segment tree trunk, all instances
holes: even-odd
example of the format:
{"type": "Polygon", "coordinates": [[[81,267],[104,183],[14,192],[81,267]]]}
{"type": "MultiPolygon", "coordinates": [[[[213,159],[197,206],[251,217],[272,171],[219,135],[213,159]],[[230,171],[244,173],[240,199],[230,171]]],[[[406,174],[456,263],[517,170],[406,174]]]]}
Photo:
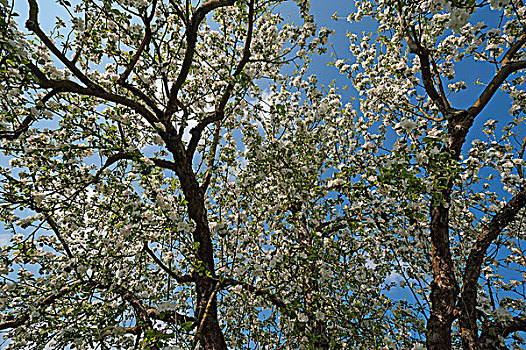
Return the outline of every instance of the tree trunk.
{"type": "Polygon", "coordinates": [[[173,130],[169,130],[164,136],[168,148],[173,155],[176,166],[176,173],[179,179],[187,204],[187,209],[189,216],[196,225],[193,235],[193,241],[198,244],[195,263],[198,268],[193,274],[196,282],[196,303],[195,307],[196,337],[202,350],[227,350],[227,346],[221,329],[218,320],[217,295],[218,289],[217,278],[215,270],[213,246],[206,212],[204,194],[192,168],[192,163],[187,156],[181,140],[176,138],[173,130]]]}
{"type": "Polygon", "coordinates": [[[430,317],[427,324],[427,348],[430,350],[443,350],[451,348],[451,327],[455,317],[455,306],[459,289],[453,270],[453,264],[451,256],[449,236],[449,211],[444,204],[449,203],[450,197],[449,190],[443,190],[441,193],[441,198],[432,200],[431,205],[431,248],[433,279],[431,286],[431,308],[430,317]]]}
{"type": "Polygon", "coordinates": [[[198,303],[197,308],[196,319],[199,324],[197,325],[198,329],[197,334],[200,344],[200,349],[207,350],[226,350],[227,346],[221,329],[218,322],[217,303],[216,294],[217,296],[216,284],[212,279],[205,277],[199,277],[196,284],[197,288],[197,297],[198,303]]]}
{"type": "Polygon", "coordinates": [[[200,243],[197,249],[196,263],[201,265],[202,269],[194,272],[196,280],[197,303],[196,308],[197,335],[195,336],[199,339],[201,349],[206,350],[226,350],[227,346],[221,329],[218,322],[217,301],[217,296],[218,288],[213,255],[213,247],[204,204],[204,197],[198,185],[192,191],[185,195],[188,202],[188,209],[190,216],[196,223],[196,228],[193,234],[194,242],[200,243]]]}

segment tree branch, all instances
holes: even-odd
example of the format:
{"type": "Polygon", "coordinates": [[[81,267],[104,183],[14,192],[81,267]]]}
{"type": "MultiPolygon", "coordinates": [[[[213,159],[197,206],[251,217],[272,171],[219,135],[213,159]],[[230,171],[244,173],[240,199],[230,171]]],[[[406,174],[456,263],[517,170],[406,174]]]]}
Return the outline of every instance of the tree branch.
{"type": "Polygon", "coordinates": [[[120,84],[138,98],[142,100],[145,104],[153,110],[159,120],[162,118],[162,112],[154,101],[150,98],[142,91],[130,83],[126,81],[124,81],[120,84]]]}
{"type": "Polygon", "coordinates": [[[215,109],[215,113],[211,116],[201,121],[191,131],[192,136],[187,149],[187,161],[191,162],[196,148],[201,137],[202,131],[210,124],[224,119],[224,110],[236,84],[236,80],[243,70],[250,58],[250,50],[253,36],[254,18],[254,0],[250,0],[249,6],[247,36],[245,40],[242,57],[237,66],[233,74],[233,78],[229,83],[218,104],[215,109]]]}
{"type": "Polygon", "coordinates": [[[17,139],[18,137],[29,129],[29,127],[34,120],[33,116],[30,115],[25,118],[17,129],[10,131],[0,131],[0,139],[13,140],[17,139]]]}
{"type": "Polygon", "coordinates": [[[169,0],[170,4],[172,5],[175,10],[175,12],[180,20],[184,23],[187,24],[187,19],[185,15],[180,7],[179,3],[178,3],[174,0],[169,0]]]}
{"type": "Polygon", "coordinates": [[[248,24],[247,35],[244,46],[243,50],[243,54],[241,59],[236,68],[233,74],[234,80],[230,82],[226,89],[225,93],[223,95],[217,108],[218,111],[223,111],[227,103],[231,96],[233,89],[235,85],[235,79],[243,70],[246,65],[249,61],[250,57],[250,51],[253,34],[254,18],[254,0],[250,0],[248,18],[248,24]]]}
{"type": "MultiPolygon", "coordinates": [[[[48,224],[57,237],[61,244],[69,259],[75,258],[70,249],[68,244],[60,231],[60,229],[52,217],[50,212],[40,207],[32,200],[24,201],[30,208],[36,212],[44,215],[44,219],[48,224]]],[[[5,177],[11,181],[15,182],[22,185],[22,182],[8,175],[4,174],[5,177]]]]}
{"type": "MultiPolygon", "coordinates": [[[[20,125],[16,130],[8,131],[0,131],[0,139],[14,140],[18,138],[22,134],[28,130],[31,124],[36,119],[30,115],[24,119],[20,125]]],[[[46,105],[47,101],[57,94],[62,91],[59,89],[53,89],[44,96],[39,102],[40,106],[46,105]]],[[[38,109],[38,104],[37,107],[38,109]]]]}
{"type": "Polygon", "coordinates": [[[215,122],[221,121],[224,117],[224,114],[218,111],[216,111],[209,116],[200,121],[196,126],[191,129],[190,133],[192,136],[187,147],[187,162],[192,162],[194,154],[201,137],[203,130],[209,125],[215,122]]]}
{"type": "Polygon", "coordinates": [[[431,71],[430,52],[418,42],[417,39],[411,36],[415,33],[411,33],[405,18],[402,13],[402,10],[399,6],[399,16],[401,24],[401,27],[404,33],[404,38],[408,46],[409,52],[415,54],[419,57],[420,61],[422,80],[425,89],[428,95],[431,99],[439,108],[443,115],[447,115],[448,110],[446,106],[450,103],[445,103],[436,89],[433,82],[433,76],[431,71]]]}
{"type": "MultiPolygon", "coordinates": [[[[26,27],[35,33],[49,50],[88,88],[86,89],[71,81],[66,81],[70,83],[70,87],[65,89],[65,91],[78,93],[102,98],[131,107],[142,115],[153,125],[156,121],[149,111],[141,105],[123,96],[117,95],[106,91],[99,85],[95,83],[83,73],[79,69],[75,64],[78,57],[74,57],[73,61],[69,60],[53,43],[49,37],[43,32],[38,23],[38,14],[39,10],[36,0],[28,0],[29,8],[29,17],[26,23],[26,27]],[[78,85],[74,89],[71,84],[78,85]],[[82,93],[79,88],[84,89],[82,93]]],[[[160,116],[161,112],[148,97],[136,89],[130,89],[130,84],[123,84],[137,62],[151,38],[151,29],[148,36],[148,25],[147,32],[140,46],[126,70],[117,81],[127,88],[140,98],[160,116]]],[[[56,88],[49,82],[57,84],[57,89],[67,80],[50,80],[34,65],[30,63],[28,66],[39,80],[42,87],[47,88],[56,88]]]]}
{"type": "Polygon", "coordinates": [[[152,37],[151,26],[151,21],[155,12],[156,7],[157,3],[157,0],[152,1],[152,9],[151,16],[143,17],[143,22],[145,25],[145,33],[143,38],[139,46],[132,59],[128,65],[125,70],[120,76],[117,82],[122,85],[127,79],[140,58],[145,49],[149,44],[152,37]]]}
{"type": "Polygon", "coordinates": [[[201,186],[202,192],[207,190],[211,180],[213,172],[213,168],[215,159],[216,150],[220,140],[220,136],[221,126],[219,121],[217,121],[214,131],[214,136],[210,148],[208,156],[207,169],[204,179],[201,186]]]}
{"type": "Polygon", "coordinates": [[[254,295],[263,297],[269,301],[274,305],[278,307],[288,315],[292,315],[293,311],[289,310],[284,302],[280,300],[278,296],[267,289],[261,289],[254,286],[246,282],[240,281],[231,278],[227,278],[223,281],[222,285],[226,287],[227,286],[233,286],[240,285],[240,286],[254,294],[254,295]]]}
{"type": "MultiPolygon", "coordinates": [[[[119,295],[126,301],[130,304],[134,312],[137,322],[136,327],[136,334],[140,334],[142,330],[149,330],[153,329],[153,323],[147,310],[141,301],[136,295],[126,288],[117,284],[107,285],[98,282],[90,281],[93,286],[98,287],[102,287],[111,292],[112,291],[119,295]]],[[[155,350],[159,349],[158,345],[152,344],[150,347],[155,350]]]]}
{"type": "Polygon", "coordinates": [[[468,110],[468,113],[473,120],[487,104],[508,76],[517,71],[526,68],[526,61],[517,61],[504,64],[478,98],[475,102],[468,110]]]}
{"type": "MultiPolygon", "coordinates": [[[[59,240],[66,254],[70,259],[74,259],[74,256],[71,251],[68,244],[62,235],[58,226],[54,220],[50,215],[49,213],[41,211],[44,215],[46,221],[59,240]]],[[[36,211],[40,211],[38,208],[36,211]]]]}
{"type": "Polygon", "coordinates": [[[37,79],[40,86],[42,88],[56,89],[65,92],[75,93],[88,96],[97,97],[107,101],[116,103],[130,108],[142,116],[153,126],[158,120],[154,114],[143,105],[126,97],[109,92],[97,85],[92,85],[88,87],[84,87],[70,80],[58,80],[48,79],[47,77],[37,66],[30,62],[26,64],[28,66],[37,79]]]}
{"type": "Polygon", "coordinates": [[[463,341],[472,342],[477,336],[476,312],[478,281],[483,261],[487,250],[492,243],[510,223],[514,221],[520,210],[526,206],[526,189],[523,189],[506,204],[498,213],[494,215],[491,221],[478,237],[469,254],[465,269],[460,300],[458,302],[458,307],[462,310],[461,323],[461,332],[463,341]]]}
{"type": "MultiPolygon", "coordinates": [[[[496,74],[472,106],[465,110],[454,110],[449,113],[448,118],[450,122],[449,128],[450,132],[450,137],[449,146],[457,159],[460,154],[461,148],[465,140],[465,138],[475,119],[492,98],[507,78],[516,71],[526,68],[526,61],[519,61],[509,62],[506,58],[506,63],[502,65],[500,70],[496,74]]],[[[526,37],[518,41],[504,56],[509,57],[513,56],[512,52],[516,51],[520,47],[519,42],[526,41],[526,37]]]]}
{"type": "Polygon", "coordinates": [[[514,221],[516,216],[520,210],[526,206],[526,189],[521,191],[508,202],[501,211],[494,216],[486,228],[482,231],[470,252],[466,266],[466,271],[464,275],[464,290],[467,286],[477,287],[472,285],[477,283],[480,271],[480,267],[484,256],[487,249],[507,225],[514,221]]]}
{"type": "Polygon", "coordinates": [[[523,47],[526,42],[526,33],[523,33],[513,45],[511,45],[510,49],[506,52],[501,61],[502,66],[506,65],[512,61],[513,56],[517,53],[519,49],[523,47]]]}
{"type": "Polygon", "coordinates": [[[150,318],[167,322],[174,324],[178,324],[190,322],[195,322],[195,318],[191,316],[178,313],[172,310],[159,311],[157,308],[151,308],[147,310],[147,313],[150,318]]]}
{"type": "Polygon", "coordinates": [[[66,67],[83,83],[88,87],[94,88],[98,85],[92,81],[76,67],[76,65],[65,56],[53,43],[50,39],[41,29],[38,23],[38,14],[39,10],[36,0],[28,0],[29,8],[29,16],[26,22],[26,28],[34,32],[37,36],[44,44],[66,67]]]}
{"type": "Polygon", "coordinates": [[[218,291],[220,287],[220,283],[218,282],[209,297],[205,308],[201,316],[201,319],[195,335],[194,342],[195,344],[191,347],[194,348],[201,336],[201,332],[205,323],[206,320],[213,301],[215,298],[215,296],[218,291]]]}
{"type": "Polygon", "coordinates": [[[151,35],[152,35],[150,27],[146,27],[145,34],[139,46],[132,59],[128,65],[125,70],[119,77],[117,81],[117,83],[121,84],[121,85],[126,81],[139,59],[146,46],[148,45],[151,39],[151,35]]]}
{"type": "MultiPolygon", "coordinates": [[[[98,177],[102,171],[110,166],[120,160],[135,160],[138,158],[142,158],[143,156],[138,150],[134,153],[126,152],[120,152],[112,155],[108,157],[106,161],[99,171],[95,177],[98,177]]],[[[176,164],[170,161],[164,159],[152,158],[147,158],[155,164],[153,165],[160,167],[164,169],[176,171],[176,164]]]]}
{"type": "MultiPolygon", "coordinates": [[[[61,288],[57,293],[49,295],[37,303],[37,308],[44,308],[54,303],[57,299],[61,298],[68,293],[76,289],[77,285],[78,287],[82,283],[78,282],[75,284],[61,288]]],[[[29,313],[23,313],[13,320],[6,321],[0,324],[0,330],[17,328],[25,324],[30,318],[29,313]]]]}
{"type": "Polygon", "coordinates": [[[144,244],[144,249],[161,269],[166,272],[169,276],[175,279],[178,283],[182,284],[186,283],[195,282],[195,280],[192,276],[188,275],[181,276],[177,274],[163,263],[160,258],[157,257],[153,251],[149,248],[147,244],[144,244]]]}
{"type": "Polygon", "coordinates": [[[165,112],[165,119],[168,120],[175,110],[177,103],[177,96],[180,89],[186,80],[189,73],[195,52],[198,28],[208,13],[218,8],[234,5],[235,0],[209,0],[201,5],[194,14],[190,23],[186,30],[187,46],[181,67],[181,70],[176,81],[172,87],[169,96],[168,106],[165,112]]]}
{"type": "Polygon", "coordinates": [[[437,66],[435,61],[433,57],[430,55],[432,66],[436,77],[437,83],[441,97],[445,107],[447,110],[451,108],[449,101],[445,92],[441,78],[439,74],[437,66]]]}
{"type": "Polygon", "coordinates": [[[489,347],[494,346],[500,342],[499,337],[506,338],[511,334],[517,332],[522,331],[522,332],[526,331],[526,318],[523,316],[514,316],[511,320],[496,322],[492,322],[488,325],[482,329],[479,340],[479,344],[485,344],[489,347]]]}

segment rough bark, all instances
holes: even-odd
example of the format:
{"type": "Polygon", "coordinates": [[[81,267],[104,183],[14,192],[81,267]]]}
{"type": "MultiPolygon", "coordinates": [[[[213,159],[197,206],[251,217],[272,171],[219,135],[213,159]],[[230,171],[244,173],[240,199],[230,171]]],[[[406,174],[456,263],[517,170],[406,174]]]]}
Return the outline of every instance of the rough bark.
{"type": "Polygon", "coordinates": [[[443,204],[449,202],[449,189],[443,192],[443,202],[432,201],[431,206],[431,248],[433,279],[431,286],[431,308],[430,317],[427,324],[427,348],[431,350],[436,349],[449,349],[451,346],[451,327],[455,317],[455,306],[459,288],[453,270],[453,264],[451,256],[449,236],[449,211],[443,204]]]}

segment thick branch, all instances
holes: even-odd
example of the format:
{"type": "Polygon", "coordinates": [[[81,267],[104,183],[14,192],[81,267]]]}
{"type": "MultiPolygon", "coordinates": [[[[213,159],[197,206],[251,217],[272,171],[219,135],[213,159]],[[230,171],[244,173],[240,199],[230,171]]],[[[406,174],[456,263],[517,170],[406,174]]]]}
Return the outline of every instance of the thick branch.
{"type": "MultiPolygon", "coordinates": [[[[209,297],[205,308],[203,312],[200,316],[200,321],[195,336],[195,341],[198,342],[201,336],[201,332],[207,320],[208,315],[212,305],[215,299],[216,293],[218,292],[220,285],[218,282],[209,297]]],[[[194,348],[194,346],[191,347],[194,348]]]]}
{"type": "MultiPolygon", "coordinates": [[[[31,114],[25,118],[17,129],[10,131],[0,131],[0,139],[14,140],[21,136],[20,135],[28,130],[31,124],[35,119],[31,114]]],[[[53,89],[44,96],[39,102],[40,108],[46,104],[52,97],[61,92],[59,89],[53,89]]],[[[38,109],[38,104],[37,107],[38,109]]]]}
{"type": "Polygon", "coordinates": [[[138,98],[142,100],[145,104],[153,110],[159,120],[162,118],[162,112],[154,101],[150,98],[142,91],[141,90],[130,83],[126,81],[125,81],[120,84],[138,98]]]}
{"type": "MultiPolygon", "coordinates": [[[[419,43],[416,38],[414,38],[406,21],[402,14],[402,10],[400,7],[399,14],[401,23],[404,34],[404,38],[408,46],[410,52],[415,54],[419,57],[420,61],[422,80],[425,90],[433,102],[437,105],[441,112],[445,115],[447,114],[447,106],[450,102],[443,101],[436,89],[433,82],[433,76],[431,70],[430,54],[428,50],[419,43]]],[[[439,80],[440,77],[436,76],[439,80]]]]}
{"type": "MultiPolygon", "coordinates": [[[[46,221],[59,240],[66,254],[70,259],[74,259],[74,256],[71,251],[68,244],[64,238],[58,226],[54,220],[50,215],[49,213],[44,213],[46,221]]],[[[39,211],[38,209],[37,212],[39,211]]]]}
{"type": "Polygon", "coordinates": [[[181,8],[179,3],[173,0],[169,0],[170,4],[172,5],[174,10],[178,17],[183,23],[187,24],[187,19],[181,8]]]}
{"type": "Polygon", "coordinates": [[[504,65],[510,63],[513,57],[518,51],[521,48],[526,44],[526,33],[523,33],[513,45],[511,45],[510,49],[506,52],[501,61],[501,64],[504,65]]]}
{"type": "Polygon", "coordinates": [[[503,327],[502,336],[505,337],[515,332],[522,331],[526,331],[526,317],[513,317],[513,319],[509,322],[505,323],[505,326],[503,327]]]}
{"type": "Polygon", "coordinates": [[[159,119],[162,117],[162,113],[153,100],[140,90],[132,85],[127,80],[140,58],[143,53],[150,43],[152,39],[151,21],[152,21],[156,8],[157,2],[158,1],[154,0],[152,6],[151,15],[142,19],[145,25],[145,32],[142,40],[134,55],[123,73],[122,73],[117,81],[117,83],[127,89],[137,97],[141,99],[147,105],[153,110],[159,119]]]}
{"type": "Polygon", "coordinates": [[[201,121],[195,126],[191,129],[190,133],[192,136],[189,142],[187,149],[187,160],[189,163],[192,162],[194,154],[201,137],[203,130],[209,125],[215,122],[221,121],[224,117],[224,114],[220,112],[215,112],[201,121]]]}
{"type": "Polygon", "coordinates": [[[273,293],[267,289],[261,289],[254,286],[246,282],[236,280],[231,278],[226,278],[223,283],[223,286],[233,286],[240,285],[245,289],[253,293],[254,295],[263,297],[269,301],[274,305],[280,308],[287,313],[287,314],[291,312],[287,308],[286,304],[281,300],[273,293]]]}
{"type": "Polygon", "coordinates": [[[36,77],[41,88],[56,89],[65,92],[75,93],[88,96],[97,97],[107,101],[116,103],[130,108],[142,116],[153,126],[158,121],[155,115],[143,105],[126,97],[108,92],[101,87],[96,85],[92,85],[89,87],[84,87],[72,81],[66,80],[56,80],[48,79],[46,75],[36,66],[30,62],[27,65],[35,76],[36,77]]]}
{"type": "Polygon", "coordinates": [[[148,316],[152,319],[160,320],[166,322],[174,324],[178,324],[190,322],[195,322],[195,318],[191,316],[178,313],[172,310],[166,310],[161,312],[155,308],[151,308],[147,310],[148,316]]]}
{"type": "Polygon", "coordinates": [[[0,139],[13,140],[17,139],[23,133],[29,129],[29,127],[34,120],[33,116],[30,115],[25,118],[17,129],[10,131],[0,131],[0,139]]]}
{"type": "Polygon", "coordinates": [[[194,15],[192,21],[195,30],[199,25],[203,21],[207,14],[214,10],[222,7],[231,6],[235,3],[235,0],[209,0],[201,5],[197,10],[194,15]]]}
{"type": "MultiPolygon", "coordinates": [[[[115,154],[108,157],[106,161],[100,170],[103,170],[120,160],[135,160],[142,157],[142,154],[138,151],[134,153],[126,152],[120,152],[115,154]]],[[[175,171],[176,164],[172,162],[167,160],[155,158],[148,158],[157,166],[166,169],[175,171]]]]}
{"type": "Polygon", "coordinates": [[[517,71],[526,68],[526,61],[516,61],[507,63],[500,69],[479,97],[475,102],[467,111],[473,120],[487,104],[508,76],[517,71]]]}
{"type": "Polygon", "coordinates": [[[215,125],[214,136],[210,148],[208,156],[207,169],[204,179],[201,186],[202,191],[205,192],[210,184],[213,172],[213,167],[215,159],[216,150],[219,144],[221,127],[219,120],[215,125]]]}
{"type": "Polygon", "coordinates": [[[487,249],[498,236],[504,228],[514,221],[519,211],[526,206],[526,189],[521,191],[508,202],[501,211],[494,216],[488,225],[483,231],[478,238],[470,252],[466,266],[464,277],[463,279],[464,283],[463,289],[471,288],[475,288],[479,277],[481,265],[487,249]]]}
{"type": "Polygon", "coordinates": [[[491,322],[488,326],[484,327],[480,335],[479,342],[481,344],[485,344],[487,348],[496,348],[500,342],[500,338],[506,338],[513,333],[522,331],[522,332],[526,331],[526,318],[523,316],[514,316],[511,320],[496,322],[491,322]]]}
{"type": "Polygon", "coordinates": [[[456,157],[458,157],[466,136],[475,119],[489,102],[508,77],[512,74],[519,70],[526,68],[526,61],[510,61],[516,53],[526,42],[526,34],[523,34],[510,48],[505,54],[502,60],[501,69],[495,75],[481,94],[471,107],[464,111],[457,110],[447,116],[450,120],[450,149],[454,151],[456,157]]]}
{"type": "MultiPolygon", "coordinates": [[[[139,60],[146,47],[149,45],[152,35],[150,24],[147,20],[145,23],[145,33],[143,38],[137,50],[123,73],[122,73],[117,81],[119,84],[123,84],[127,80],[133,69],[139,60]]],[[[155,10],[155,5],[154,8],[155,10]]]]}
{"type": "MultiPolygon", "coordinates": [[[[466,136],[475,119],[492,98],[507,78],[516,71],[526,68],[526,61],[521,61],[509,62],[505,60],[507,63],[502,65],[500,70],[496,74],[472,106],[465,110],[455,110],[450,112],[448,116],[449,121],[450,137],[449,145],[456,159],[460,154],[461,148],[465,141],[466,136]]],[[[517,42],[505,55],[505,57],[510,57],[514,55],[511,52],[517,51],[519,46],[517,42]]]]}
{"type": "Polygon", "coordinates": [[[227,103],[231,96],[233,89],[235,85],[235,78],[241,73],[246,65],[249,61],[250,57],[250,51],[253,34],[254,18],[254,0],[251,0],[249,5],[248,22],[247,36],[245,42],[243,51],[243,55],[235,70],[233,75],[234,81],[231,81],[227,87],[225,92],[222,97],[217,108],[218,111],[223,111],[227,103]]]}

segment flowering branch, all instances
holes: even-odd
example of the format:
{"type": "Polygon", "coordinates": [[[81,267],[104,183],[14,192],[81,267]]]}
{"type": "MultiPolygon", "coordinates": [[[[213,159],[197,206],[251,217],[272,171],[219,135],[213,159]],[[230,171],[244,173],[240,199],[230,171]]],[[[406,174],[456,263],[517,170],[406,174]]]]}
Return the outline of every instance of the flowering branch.
{"type": "Polygon", "coordinates": [[[26,64],[37,79],[41,88],[55,89],[61,92],[65,92],[76,93],[82,95],[96,97],[128,107],[135,111],[142,116],[153,126],[158,120],[154,114],[143,105],[124,96],[123,96],[109,92],[100,86],[92,84],[88,87],[84,87],[75,82],[68,80],[61,80],[49,79],[37,66],[30,62],[26,63],[26,64]]]}
{"type": "Polygon", "coordinates": [[[144,244],[144,249],[148,254],[162,270],[166,272],[169,276],[175,279],[178,283],[182,284],[191,282],[195,282],[195,280],[192,276],[188,275],[181,276],[176,274],[176,273],[164,264],[161,259],[157,257],[153,251],[149,248],[147,244],[144,244]]]}
{"type": "MultiPolygon", "coordinates": [[[[72,285],[61,288],[59,291],[46,297],[36,304],[36,308],[41,309],[51,305],[58,299],[62,297],[70,292],[75,290],[82,283],[78,282],[72,285]]],[[[29,313],[23,313],[14,319],[0,323],[0,330],[16,328],[26,324],[26,322],[30,320],[30,316],[29,313]]]]}
{"type": "Polygon", "coordinates": [[[484,327],[480,335],[479,341],[483,344],[495,344],[495,341],[500,342],[499,337],[505,338],[513,333],[522,331],[526,331],[526,317],[522,316],[516,316],[510,319],[512,320],[498,321],[500,322],[495,321],[484,327]]]}
{"type": "MultiPolygon", "coordinates": [[[[254,0],[250,0],[248,16],[248,23],[247,34],[243,50],[243,55],[236,68],[230,81],[217,106],[216,107],[215,112],[211,117],[206,118],[191,130],[192,137],[189,143],[187,151],[188,159],[186,160],[191,161],[196,148],[201,136],[202,131],[209,125],[212,123],[220,121],[224,119],[224,110],[228,101],[231,96],[236,83],[237,78],[241,73],[248,62],[250,58],[250,49],[252,41],[254,22],[254,0]]],[[[217,143],[213,143],[211,148],[210,157],[214,158],[217,143]]]]}
{"type": "Polygon", "coordinates": [[[29,8],[29,16],[26,22],[26,28],[34,32],[37,36],[44,44],[82,83],[84,83],[87,87],[94,88],[99,87],[84,74],[80,71],[78,67],[63,54],[53,43],[50,39],[41,29],[38,23],[38,15],[39,9],[36,0],[28,0],[29,8]]]}
{"type": "Polygon", "coordinates": [[[478,237],[469,254],[464,273],[462,291],[457,306],[463,310],[461,320],[461,332],[463,336],[463,340],[471,344],[475,344],[477,331],[476,318],[476,314],[478,280],[480,275],[482,263],[486,254],[487,250],[492,243],[511,222],[514,221],[520,210],[526,206],[526,189],[523,189],[508,202],[501,211],[496,214],[487,226],[478,237]]]}
{"type": "Polygon", "coordinates": [[[165,112],[165,119],[169,120],[177,105],[177,96],[180,89],[187,78],[194,57],[197,40],[197,33],[200,25],[208,13],[218,8],[234,5],[235,0],[209,0],[201,5],[194,14],[190,22],[186,32],[187,45],[180,72],[176,81],[172,87],[169,96],[168,106],[165,112]]]}

